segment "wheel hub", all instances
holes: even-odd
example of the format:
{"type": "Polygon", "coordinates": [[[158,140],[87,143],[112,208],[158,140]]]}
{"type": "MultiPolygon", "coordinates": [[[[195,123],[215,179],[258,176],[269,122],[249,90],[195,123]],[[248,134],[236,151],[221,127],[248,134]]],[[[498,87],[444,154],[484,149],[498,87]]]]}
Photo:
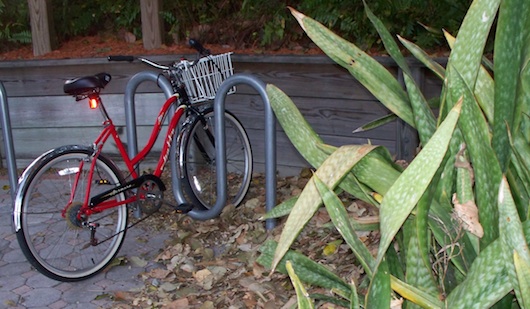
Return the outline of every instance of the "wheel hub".
{"type": "Polygon", "coordinates": [[[80,202],[75,202],[68,206],[68,207],[65,214],[65,218],[70,229],[82,229],[83,227],[83,220],[80,220],[78,215],[79,215],[81,209],[83,204],[80,202]]]}

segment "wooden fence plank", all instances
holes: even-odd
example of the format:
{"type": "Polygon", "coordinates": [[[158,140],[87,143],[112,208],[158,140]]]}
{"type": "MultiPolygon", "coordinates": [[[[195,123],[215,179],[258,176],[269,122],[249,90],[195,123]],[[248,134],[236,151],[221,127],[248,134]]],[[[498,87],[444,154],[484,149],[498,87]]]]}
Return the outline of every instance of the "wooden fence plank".
{"type": "Polygon", "coordinates": [[[56,46],[56,41],[53,23],[53,16],[51,13],[51,0],[28,0],[28,7],[30,15],[30,20],[32,35],[33,56],[40,56],[52,51],[56,46]]]}
{"type": "MultiPolygon", "coordinates": [[[[18,167],[24,167],[31,160],[51,147],[72,143],[90,144],[100,128],[101,118],[99,113],[88,109],[87,101],[76,102],[71,97],[64,95],[62,89],[65,79],[102,72],[109,72],[114,78],[103,92],[103,97],[107,110],[118,126],[125,126],[123,95],[127,82],[133,75],[149,68],[140,63],[109,62],[103,58],[84,59],[0,62],[0,79],[4,83],[9,101],[18,167]]],[[[288,94],[310,124],[326,143],[337,146],[348,144],[361,144],[369,142],[387,147],[393,155],[401,150],[396,143],[402,131],[395,122],[376,129],[352,135],[353,130],[366,123],[389,113],[365,88],[352,78],[346,70],[333,64],[330,60],[322,56],[295,57],[283,56],[262,57],[239,55],[234,55],[234,65],[237,73],[252,73],[267,83],[275,84],[288,94]]],[[[258,171],[263,171],[264,153],[264,120],[262,99],[253,89],[239,85],[236,94],[228,96],[226,107],[238,117],[248,132],[255,155],[254,159],[258,171]]],[[[149,135],[151,126],[165,97],[154,82],[141,84],[135,97],[137,118],[138,146],[143,145],[149,135]]],[[[277,126],[278,170],[294,172],[307,164],[291,145],[281,128],[277,126]]],[[[422,83],[428,98],[438,94],[442,83],[421,70],[425,76],[422,83]]],[[[178,56],[150,56],[160,63],[169,63],[178,56]]],[[[162,146],[157,142],[151,160],[155,160],[162,146]]],[[[396,74],[396,67],[389,66],[389,70],[396,74]]]]}
{"type": "Polygon", "coordinates": [[[155,49],[160,47],[162,43],[162,24],[160,16],[161,0],[140,0],[141,11],[142,31],[142,39],[144,48],[147,50],[155,49]]]}

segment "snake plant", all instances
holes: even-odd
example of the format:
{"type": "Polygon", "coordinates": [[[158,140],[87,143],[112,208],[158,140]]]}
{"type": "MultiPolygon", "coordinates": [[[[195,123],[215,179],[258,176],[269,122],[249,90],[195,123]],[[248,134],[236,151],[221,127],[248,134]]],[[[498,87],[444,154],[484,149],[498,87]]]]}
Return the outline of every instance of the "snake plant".
{"type": "Polygon", "coordinates": [[[418,154],[405,169],[397,168],[385,147],[373,145],[347,145],[340,147],[327,146],[305,120],[288,96],[274,85],[267,85],[267,92],[279,123],[297,149],[316,170],[299,197],[272,210],[267,217],[289,214],[278,242],[269,242],[263,246],[259,262],[271,269],[288,273],[296,287],[300,308],[310,308],[314,306],[304,285],[319,285],[334,292],[336,304],[350,308],[389,308],[393,298],[403,298],[408,308],[468,308],[511,307],[530,308],[530,226],[529,217],[530,179],[530,0],[473,0],[456,36],[445,33],[451,52],[445,68],[437,63],[415,44],[401,37],[394,38],[364,3],[366,13],[381,37],[387,51],[403,73],[404,86],[384,67],[354,44],[341,38],[313,19],[293,9],[292,13],[308,36],[332,59],[347,70],[392,113],[417,130],[421,148],[418,154]],[[320,207],[325,207],[335,227],[364,269],[368,283],[368,289],[360,289],[348,278],[341,278],[325,267],[290,249],[302,229],[320,207]],[[348,215],[338,195],[341,191],[379,207],[379,224],[380,242],[376,253],[371,252],[356,234],[359,227],[348,215]],[[401,51],[403,46],[443,81],[439,110],[434,114],[416,83],[401,51]],[[495,33],[493,66],[488,68],[484,50],[491,32],[495,33]],[[437,253],[444,251],[444,271],[436,271],[437,253]]]}

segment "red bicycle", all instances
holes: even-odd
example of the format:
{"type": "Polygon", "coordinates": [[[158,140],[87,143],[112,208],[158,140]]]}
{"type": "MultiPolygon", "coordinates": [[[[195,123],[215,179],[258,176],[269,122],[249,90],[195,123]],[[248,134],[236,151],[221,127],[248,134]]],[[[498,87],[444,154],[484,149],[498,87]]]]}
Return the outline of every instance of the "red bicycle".
{"type": "MultiPolygon", "coordinates": [[[[69,145],[50,150],[31,163],[21,176],[15,200],[14,221],[17,238],[23,252],[28,260],[38,271],[51,278],[62,281],[78,281],[94,276],[105,268],[117,254],[124,240],[126,230],[160,209],[163,204],[171,205],[178,213],[186,213],[192,209],[208,212],[215,203],[216,197],[215,129],[212,105],[207,102],[214,98],[216,92],[223,80],[233,74],[230,54],[211,55],[198,42],[192,42],[202,56],[193,62],[183,60],[165,66],[143,58],[137,58],[142,62],[162,70],[173,86],[174,94],[162,106],[154,124],[151,135],[146,145],[134,157],[130,158],[112,120],[107,113],[99,92],[110,82],[111,76],[105,73],[69,80],[64,83],[64,91],[78,100],[88,99],[91,108],[100,110],[103,117],[103,129],[91,146],[69,145]],[[174,205],[164,199],[163,193],[166,188],[161,176],[168,159],[176,161],[177,172],[190,203],[174,205]],[[151,151],[172,106],[176,108],[170,119],[159,160],[152,174],[139,175],[136,167],[151,151]],[[124,177],[122,171],[112,159],[103,153],[108,140],[114,140],[128,176],[124,177]],[[134,212],[139,219],[135,224],[128,225],[128,212],[134,212]]],[[[237,205],[243,199],[250,185],[252,166],[252,154],[248,137],[243,127],[234,115],[227,111],[224,116],[227,160],[227,202],[237,205]]],[[[108,59],[133,61],[133,57],[117,56],[108,59]]]]}

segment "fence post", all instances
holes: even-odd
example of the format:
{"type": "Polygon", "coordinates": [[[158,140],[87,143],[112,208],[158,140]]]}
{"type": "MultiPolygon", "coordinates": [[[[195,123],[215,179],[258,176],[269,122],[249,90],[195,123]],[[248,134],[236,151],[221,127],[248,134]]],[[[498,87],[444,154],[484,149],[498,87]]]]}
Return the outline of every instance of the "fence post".
{"type": "Polygon", "coordinates": [[[54,30],[51,0],[28,0],[28,7],[30,15],[30,19],[32,36],[33,56],[39,56],[50,52],[56,47],[57,43],[54,30]]]}
{"type": "Polygon", "coordinates": [[[162,25],[159,12],[161,7],[161,0],[140,0],[141,10],[142,37],[144,48],[148,50],[158,48],[162,45],[162,25]]]}

